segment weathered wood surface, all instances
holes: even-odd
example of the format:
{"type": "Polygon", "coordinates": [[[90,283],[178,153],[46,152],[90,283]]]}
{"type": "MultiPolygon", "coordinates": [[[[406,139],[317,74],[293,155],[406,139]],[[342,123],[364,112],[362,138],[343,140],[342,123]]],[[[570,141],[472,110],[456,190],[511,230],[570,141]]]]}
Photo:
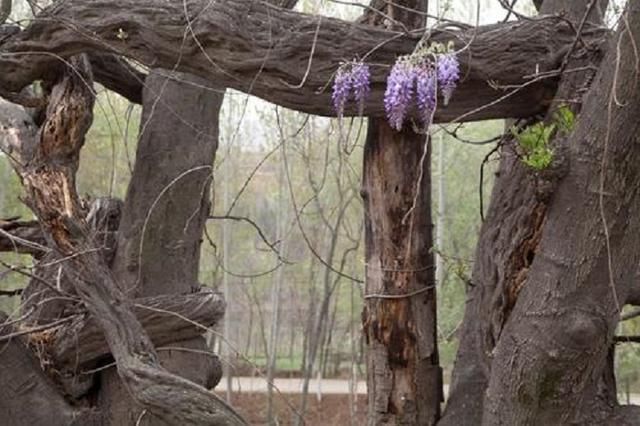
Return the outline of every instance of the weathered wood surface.
{"type": "Polygon", "coordinates": [[[117,365],[118,372],[129,393],[139,404],[170,423],[189,425],[245,425],[244,420],[222,401],[203,387],[169,372],[160,365],[154,346],[134,314],[131,301],[119,289],[102,255],[92,239],[75,186],[75,174],[85,135],[91,123],[94,93],[91,87],[92,77],[86,56],[73,57],[69,65],[55,81],[50,93],[44,121],[36,137],[18,140],[15,146],[16,154],[22,161],[14,163],[24,185],[26,202],[35,213],[47,237],[67,259],[62,265],[64,274],[68,276],[84,305],[103,331],[106,340],[117,365]]]}
{"type": "MultiPolygon", "coordinates": [[[[218,119],[225,89],[196,76],[153,69],[146,78],[143,93],[142,123],[136,151],[136,161],[128,187],[122,219],[119,226],[117,249],[112,271],[122,289],[131,297],[146,297],[159,295],[189,293],[197,283],[203,230],[211,208],[209,185],[213,178],[214,161],[218,142],[218,119]]],[[[216,384],[222,367],[201,335],[190,341],[185,340],[171,345],[175,350],[158,352],[161,364],[174,373],[209,388],[216,384]]],[[[126,392],[114,371],[101,372],[101,386],[98,404],[102,411],[108,411],[110,415],[105,426],[135,423],[143,411],[142,407],[121,395],[126,392]]],[[[140,426],[155,426],[159,422],[155,416],[148,414],[140,422],[140,426]]]]}
{"type": "MultiPolygon", "coordinates": [[[[214,326],[224,315],[225,303],[218,293],[206,291],[182,295],[165,295],[136,299],[133,303],[133,311],[155,347],[200,336],[206,331],[206,327],[214,326]]],[[[110,355],[110,350],[102,330],[97,322],[89,316],[79,316],[76,320],[60,328],[52,337],[52,356],[57,367],[72,370],[81,370],[85,367],[95,367],[95,362],[110,355]]]]}
{"type": "MultiPolygon", "coordinates": [[[[500,164],[497,171],[490,204],[486,213],[479,237],[465,312],[447,406],[441,424],[445,426],[474,426],[482,421],[484,398],[469,398],[468,395],[484,395],[493,369],[492,354],[519,296],[520,291],[526,283],[530,268],[536,257],[549,202],[568,166],[566,159],[566,138],[554,138],[555,161],[553,167],[543,173],[535,173],[520,160],[518,142],[510,136],[504,137],[500,151],[500,164]]],[[[580,110],[583,96],[597,70],[597,65],[601,59],[598,51],[578,58],[568,58],[568,69],[583,69],[579,72],[564,74],[545,120],[552,120],[557,107],[568,103],[577,115],[580,110]]],[[[545,0],[542,13],[564,13],[566,18],[578,23],[585,15],[592,0],[581,0],[568,3],[563,0],[545,0]]],[[[602,18],[595,7],[590,19],[595,23],[602,23],[602,18]]]]}
{"type": "MultiPolygon", "coordinates": [[[[6,40],[0,47],[0,88],[7,92],[17,92],[36,79],[45,78],[60,69],[61,63],[57,56],[67,58],[82,52],[101,52],[116,53],[135,59],[148,66],[172,69],[197,75],[222,85],[256,95],[279,105],[309,113],[329,116],[334,115],[330,100],[332,77],[340,61],[363,57],[372,64],[372,91],[364,109],[364,116],[384,116],[383,95],[389,67],[398,55],[409,53],[422,35],[421,31],[409,34],[284,10],[264,3],[233,0],[212,3],[193,0],[159,3],[153,0],[62,0],[46,10],[47,19],[36,20],[23,32],[6,40]]],[[[540,74],[557,68],[574,40],[574,30],[561,19],[547,17],[542,19],[492,25],[463,30],[450,28],[432,31],[430,40],[441,42],[453,41],[461,50],[460,57],[463,70],[463,80],[448,106],[439,108],[435,117],[435,122],[530,116],[544,110],[546,100],[554,94],[554,78],[539,78],[540,74]],[[493,88],[491,84],[506,86],[526,86],[518,90],[493,88]],[[512,94],[502,101],[496,101],[507,94],[512,94]]],[[[588,29],[582,36],[588,41],[600,39],[605,31],[588,29]]],[[[357,107],[347,107],[347,114],[358,114],[357,107]]]]}
{"type": "Polygon", "coordinates": [[[98,53],[91,53],[89,58],[94,76],[94,80],[109,89],[121,95],[131,102],[141,104],[142,102],[142,95],[146,74],[130,64],[125,59],[112,54],[98,53]]]}
{"type": "MultiPolygon", "coordinates": [[[[362,193],[365,209],[365,263],[366,267],[365,300],[363,314],[363,332],[367,346],[367,373],[368,395],[367,420],[369,425],[393,425],[397,424],[434,425],[439,420],[442,397],[442,384],[437,345],[436,296],[433,251],[433,231],[431,211],[431,146],[427,135],[416,132],[408,125],[400,132],[393,130],[385,118],[369,118],[364,154],[362,193]]],[[[409,28],[424,27],[424,16],[410,13],[400,7],[425,11],[429,8],[426,0],[402,0],[384,9],[409,28]]],[[[377,25],[382,25],[380,15],[370,14],[361,21],[377,25]]]]}

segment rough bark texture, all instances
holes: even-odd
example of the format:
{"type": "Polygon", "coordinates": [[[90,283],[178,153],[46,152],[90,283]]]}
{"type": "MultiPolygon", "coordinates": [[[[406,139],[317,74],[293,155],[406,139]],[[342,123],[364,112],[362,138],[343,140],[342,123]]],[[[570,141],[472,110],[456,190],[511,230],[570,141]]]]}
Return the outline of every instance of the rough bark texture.
{"type": "MultiPolygon", "coordinates": [[[[225,305],[223,299],[215,292],[202,292],[185,295],[167,295],[136,299],[134,303],[134,313],[156,347],[169,344],[181,340],[186,340],[198,337],[203,333],[202,327],[213,326],[223,318],[225,305]]],[[[58,329],[50,338],[52,346],[51,351],[52,359],[57,368],[73,371],[96,367],[96,362],[109,357],[110,351],[102,331],[96,321],[86,316],[79,316],[72,322],[58,329]]]]}
{"type": "Polygon", "coordinates": [[[69,68],[52,88],[45,120],[36,138],[20,141],[24,151],[17,153],[23,161],[17,164],[25,189],[27,202],[37,216],[47,237],[60,253],[68,257],[63,264],[64,272],[73,281],[75,290],[87,309],[102,329],[118,367],[118,372],[130,395],[140,404],[151,412],[174,424],[245,424],[223,401],[202,387],[170,373],[160,366],[153,345],[132,312],[131,304],[119,289],[89,233],[75,188],[74,178],[80,150],[84,142],[84,135],[90,124],[93,95],[87,59],[81,56],[72,60],[73,69],[69,68]]]}
{"type": "MultiPolygon", "coordinates": [[[[630,0],[626,10],[626,24],[619,29],[586,100],[577,126],[568,141],[571,163],[568,175],[563,179],[550,204],[537,253],[522,291],[494,352],[494,363],[503,367],[492,371],[483,418],[483,424],[602,424],[621,414],[607,400],[589,399],[584,395],[598,397],[596,388],[601,380],[621,307],[626,301],[640,261],[640,218],[632,213],[640,209],[640,173],[637,165],[640,160],[639,122],[637,118],[640,113],[640,93],[637,89],[637,72],[633,48],[640,40],[640,1],[630,0]]],[[[630,418],[620,423],[637,422],[637,418],[630,418]]]]}
{"type": "Polygon", "coordinates": [[[424,135],[419,136],[409,129],[399,133],[377,120],[370,120],[365,150],[363,178],[363,196],[365,204],[365,224],[366,296],[363,318],[363,327],[367,345],[368,421],[369,425],[390,424],[434,424],[439,416],[441,397],[441,372],[438,361],[436,330],[435,303],[430,205],[430,167],[428,161],[422,162],[421,150],[429,148],[424,135]],[[403,220],[413,205],[415,199],[416,203],[412,214],[403,220]],[[417,291],[423,291],[412,296],[406,296],[417,291]]]}
{"type": "MultiPolygon", "coordinates": [[[[193,0],[182,2],[158,2],[154,0],[63,0],[46,9],[51,19],[36,20],[28,29],[0,44],[0,66],[4,71],[0,77],[0,87],[5,92],[16,93],[36,79],[45,78],[61,67],[56,55],[68,57],[81,52],[115,52],[135,59],[151,67],[162,67],[198,75],[222,85],[250,93],[283,106],[314,114],[333,115],[330,97],[330,83],[340,60],[365,57],[367,61],[376,64],[392,64],[398,55],[411,52],[421,35],[421,30],[412,35],[283,10],[262,2],[231,0],[210,3],[193,0]],[[47,52],[56,54],[40,55],[34,52],[47,52]]],[[[464,31],[449,29],[432,31],[431,40],[445,42],[452,40],[459,48],[471,43],[461,56],[464,79],[449,106],[439,108],[435,118],[436,123],[458,119],[465,121],[500,117],[528,117],[543,110],[545,101],[553,91],[553,77],[531,82],[531,75],[555,69],[573,40],[573,30],[560,19],[549,19],[492,25],[464,31]],[[488,82],[516,86],[530,82],[519,90],[492,88],[488,82]],[[498,98],[511,93],[507,99],[495,103],[498,98]]],[[[364,115],[383,116],[384,110],[382,100],[389,68],[375,65],[372,69],[372,91],[365,105],[364,115]]],[[[350,104],[346,114],[359,114],[357,106],[350,104]]],[[[587,39],[602,35],[602,31],[585,33],[587,39]]]]}
{"type": "Polygon", "coordinates": [[[143,112],[135,166],[127,194],[125,207],[119,229],[118,248],[113,268],[122,288],[130,294],[149,296],[160,294],[190,292],[197,286],[200,246],[204,224],[210,209],[209,192],[218,137],[218,114],[222,100],[222,91],[207,90],[197,86],[207,84],[201,79],[184,75],[170,79],[154,71],[147,79],[143,112]]]}
{"type": "MultiPolygon", "coordinates": [[[[522,163],[517,142],[510,136],[502,141],[500,166],[497,172],[490,205],[480,233],[461,335],[461,340],[456,359],[448,402],[441,425],[478,425],[482,419],[484,395],[492,372],[492,353],[530,272],[531,265],[536,255],[546,217],[548,203],[568,167],[567,141],[561,138],[554,139],[555,160],[551,168],[541,173],[536,173],[522,163]]],[[[545,120],[551,121],[557,106],[568,103],[575,112],[579,111],[583,95],[594,74],[593,70],[585,69],[584,71],[565,74],[560,82],[558,91],[545,120]]],[[[548,0],[543,3],[542,13],[555,13],[562,12],[579,27],[591,2],[587,0],[571,2],[548,0]]],[[[567,59],[567,69],[591,66],[600,62],[598,51],[587,51],[577,48],[567,59]]],[[[593,8],[583,31],[588,29],[593,22],[603,22],[598,8],[606,5],[604,1],[593,8]]]]}
{"type": "MultiPolygon", "coordinates": [[[[440,404],[442,400],[442,372],[439,364],[437,342],[436,297],[433,252],[433,229],[431,217],[431,147],[427,135],[415,133],[408,123],[402,132],[393,131],[386,119],[369,118],[368,132],[365,144],[362,193],[365,207],[365,256],[366,272],[363,326],[367,347],[368,425],[395,424],[434,425],[440,416],[440,404]]],[[[384,5],[384,13],[411,29],[424,27],[424,16],[395,6],[384,5]]],[[[422,11],[428,11],[428,2],[424,0],[400,1],[400,6],[422,11]]],[[[364,16],[362,21],[375,25],[382,24],[380,15],[372,13],[364,16]]]]}
{"type": "MultiPolygon", "coordinates": [[[[53,382],[46,376],[41,368],[39,361],[21,338],[14,338],[0,343],[0,401],[0,412],[2,416],[2,422],[14,426],[64,426],[85,424],[86,419],[79,410],[75,410],[66,402],[53,382]]],[[[0,337],[16,331],[12,326],[1,326],[0,331],[0,337]]],[[[0,313],[0,325],[8,320],[4,313],[0,313]]]]}
{"type": "MultiPolygon", "coordinates": [[[[54,248],[47,249],[46,253],[34,261],[35,268],[27,286],[22,294],[22,312],[32,312],[26,322],[36,324],[43,324],[55,321],[67,315],[77,312],[81,309],[82,302],[76,295],[72,279],[64,272],[65,255],[54,248]]],[[[115,237],[121,213],[122,201],[112,198],[100,198],[93,201],[86,216],[89,233],[89,237],[95,244],[96,251],[104,261],[106,265],[110,265],[115,251],[115,237]]]]}
{"type": "MultiPolygon", "coordinates": [[[[182,74],[166,76],[160,71],[152,71],[146,79],[143,98],[143,111],[135,165],[125,201],[125,206],[120,224],[117,251],[112,270],[122,288],[130,297],[192,292],[197,289],[201,240],[206,219],[210,210],[209,191],[218,139],[218,116],[224,92],[199,78],[182,74]]],[[[213,387],[215,378],[219,379],[219,368],[211,369],[212,356],[202,352],[208,352],[203,336],[177,333],[172,341],[194,338],[195,340],[172,344],[177,350],[159,354],[161,363],[171,371],[204,386],[213,387]]],[[[127,398],[122,398],[123,390],[115,372],[104,372],[100,397],[102,411],[108,414],[107,424],[117,425],[135,423],[140,417],[144,425],[164,423],[152,415],[142,414],[142,409],[127,398]]]]}
{"type": "Polygon", "coordinates": [[[89,58],[94,75],[95,81],[101,84],[108,89],[120,94],[131,102],[142,105],[143,87],[146,79],[146,75],[130,64],[124,59],[112,54],[98,53],[91,53],[89,58]]]}

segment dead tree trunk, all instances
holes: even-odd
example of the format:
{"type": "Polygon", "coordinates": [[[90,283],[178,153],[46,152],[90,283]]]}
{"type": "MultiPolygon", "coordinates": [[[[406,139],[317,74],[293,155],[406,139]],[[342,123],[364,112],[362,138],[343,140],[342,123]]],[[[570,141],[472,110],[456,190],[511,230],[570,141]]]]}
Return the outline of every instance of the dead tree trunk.
{"type": "MultiPolygon", "coordinates": [[[[370,117],[364,155],[362,192],[365,208],[365,256],[366,274],[363,325],[367,345],[368,425],[393,424],[434,425],[440,416],[440,404],[442,397],[442,382],[437,350],[436,297],[434,282],[433,242],[430,193],[431,189],[430,144],[427,136],[406,128],[400,132],[394,131],[384,119],[370,117]]],[[[393,6],[385,7],[385,11],[410,28],[419,28],[425,25],[424,16],[393,6]]],[[[427,0],[401,2],[401,5],[421,11],[428,11],[427,0]]],[[[381,18],[373,14],[369,22],[375,24],[381,18]]]]}

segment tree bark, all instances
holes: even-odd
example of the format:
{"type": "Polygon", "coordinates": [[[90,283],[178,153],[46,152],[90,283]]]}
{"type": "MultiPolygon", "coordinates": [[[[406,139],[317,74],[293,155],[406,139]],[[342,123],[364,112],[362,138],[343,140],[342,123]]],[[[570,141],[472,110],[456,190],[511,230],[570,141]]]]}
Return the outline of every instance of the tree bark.
{"type": "Polygon", "coordinates": [[[29,254],[37,257],[41,256],[48,250],[47,243],[37,221],[20,221],[13,218],[6,220],[0,219],[0,252],[12,252],[22,254],[29,254]]]}
{"type": "MultiPolygon", "coordinates": [[[[197,292],[201,237],[210,208],[209,191],[218,139],[218,115],[224,91],[199,78],[182,74],[167,75],[163,72],[154,70],[146,77],[143,95],[143,111],[135,165],[128,189],[118,236],[118,246],[112,270],[120,286],[131,297],[197,292]]],[[[205,354],[209,350],[201,333],[178,333],[162,342],[177,349],[159,353],[160,362],[169,370],[202,386],[212,387],[220,378],[220,365],[217,357],[205,354]]],[[[99,397],[102,411],[108,414],[107,424],[117,425],[135,423],[140,419],[142,425],[165,424],[158,417],[147,413],[128,398],[114,371],[106,371],[102,376],[102,386],[99,397]]]]}
{"type": "MultiPolygon", "coordinates": [[[[602,376],[622,305],[626,303],[640,257],[640,220],[632,213],[640,207],[640,171],[637,165],[640,158],[637,117],[640,112],[640,92],[636,91],[637,75],[633,45],[640,40],[640,1],[632,0],[626,5],[625,24],[618,29],[584,105],[578,124],[568,140],[571,166],[567,176],[563,179],[550,204],[537,253],[513,311],[495,348],[494,363],[501,366],[492,371],[483,418],[483,424],[605,424],[625,410],[617,410],[606,400],[599,400],[598,386],[602,376]]],[[[631,418],[622,421],[631,424],[631,418]]]]}
{"type": "MultiPolygon", "coordinates": [[[[282,10],[262,2],[229,1],[208,3],[193,0],[159,3],[154,0],[62,0],[47,9],[48,19],[35,21],[24,31],[8,39],[1,45],[0,68],[5,70],[0,77],[0,89],[8,93],[16,93],[36,79],[45,79],[61,67],[57,55],[66,58],[81,52],[114,52],[137,60],[150,67],[162,67],[198,75],[215,83],[250,93],[277,104],[308,113],[333,116],[330,85],[335,70],[343,59],[362,58],[373,64],[392,64],[397,56],[411,52],[423,31],[418,31],[413,35],[316,16],[282,10]]],[[[467,48],[460,57],[464,78],[449,106],[439,108],[434,118],[436,122],[457,120],[462,121],[510,117],[528,117],[544,110],[546,102],[554,92],[555,77],[543,78],[538,74],[556,69],[565,51],[573,44],[574,32],[560,17],[500,24],[465,30],[434,30],[430,40],[446,43],[451,40],[459,48],[467,48]],[[512,88],[497,88],[487,82],[512,88]]],[[[384,116],[383,97],[388,66],[374,66],[372,70],[372,90],[364,107],[364,116],[384,116]]],[[[582,36],[587,40],[603,37],[603,30],[591,30],[582,36]]],[[[358,106],[348,105],[346,115],[359,115],[358,106]]]]}
{"type": "Polygon", "coordinates": [[[365,206],[365,259],[366,265],[365,308],[363,314],[363,326],[367,346],[368,424],[433,424],[438,420],[441,397],[441,372],[438,361],[432,247],[432,228],[430,212],[430,178],[429,154],[415,150],[430,149],[423,135],[417,135],[410,130],[396,133],[384,122],[370,120],[364,156],[363,195],[365,206]],[[412,207],[413,212],[403,219],[412,207]]]}
{"type": "Polygon", "coordinates": [[[92,118],[93,92],[91,88],[91,76],[87,59],[81,56],[73,59],[70,68],[60,77],[52,88],[44,122],[36,138],[18,140],[16,157],[24,161],[14,163],[24,183],[27,203],[37,216],[48,240],[67,260],[63,263],[64,273],[74,282],[74,289],[103,331],[118,367],[118,372],[130,395],[151,412],[174,424],[244,424],[243,420],[214,395],[198,385],[170,373],[159,365],[153,345],[132,312],[130,303],[119,289],[89,233],[82,207],[75,189],[75,178],[80,150],[92,118]]]}
{"type": "MultiPolygon", "coordinates": [[[[537,174],[522,163],[516,140],[508,135],[502,141],[501,158],[487,215],[483,224],[477,246],[471,286],[469,290],[459,349],[456,358],[448,402],[441,425],[478,425],[483,415],[483,396],[493,369],[492,353],[530,272],[530,267],[536,257],[549,202],[568,167],[567,141],[560,137],[552,141],[555,153],[554,163],[550,169],[537,174]]],[[[545,120],[551,121],[557,107],[568,102],[574,112],[579,113],[582,97],[594,74],[593,67],[600,62],[600,54],[578,51],[566,53],[566,69],[585,69],[563,75],[556,95],[545,120]]],[[[561,0],[546,0],[542,6],[541,14],[565,13],[577,29],[583,19],[587,29],[602,22],[601,10],[606,9],[606,2],[600,1],[588,10],[592,1],[584,0],[567,3],[561,0]]]]}
{"type": "MultiPolygon", "coordinates": [[[[56,426],[83,425],[88,418],[80,419],[84,414],[67,403],[54,384],[41,368],[39,361],[21,338],[14,338],[0,344],[0,381],[3,385],[0,389],[0,412],[5,423],[14,426],[56,426]]],[[[0,331],[0,337],[16,331],[12,326],[1,326],[0,331]]],[[[0,313],[0,325],[8,320],[4,313],[0,313]]]]}
{"type": "MultiPolygon", "coordinates": [[[[137,299],[133,301],[134,313],[156,347],[180,341],[193,339],[202,335],[205,327],[215,326],[223,318],[225,305],[223,299],[215,292],[202,292],[185,295],[164,295],[137,299]]],[[[51,354],[56,367],[62,370],[77,371],[94,368],[97,362],[109,357],[110,351],[102,331],[94,319],[86,316],[78,316],[75,320],[56,331],[51,340],[51,354]]],[[[202,377],[199,381],[204,385],[206,381],[202,377]]]]}
{"type": "MultiPolygon", "coordinates": [[[[440,417],[440,404],[442,400],[442,373],[439,363],[437,341],[436,298],[433,251],[433,229],[431,211],[431,147],[429,137],[415,132],[407,124],[401,133],[394,131],[385,119],[369,118],[368,132],[365,144],[362,193],[365,207],[365,304],[362,316],[367,349],[367,379],[368,393],[367,424],[372,425],[391,424],[434,425],[440,417]]],[[[385,11],[410,29],[421,28],[426,23],[423,16],[395,6],[387,5],[385,11]]],[[[424,0],[411,0],[399,3],[410,9],[428,12],[428,2],[424,0]]],[[[380,15],[372,15],[363,19],[368,23],[380,25],[380,15]]]]}

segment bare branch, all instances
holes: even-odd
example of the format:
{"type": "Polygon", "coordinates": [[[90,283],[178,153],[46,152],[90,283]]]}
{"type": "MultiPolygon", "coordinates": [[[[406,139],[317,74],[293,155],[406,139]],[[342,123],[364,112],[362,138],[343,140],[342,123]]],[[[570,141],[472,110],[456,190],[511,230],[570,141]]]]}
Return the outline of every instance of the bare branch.
{"type": "Polygon", "coordinates": [[[46,246],[46,241],[39,224],[37,221],[19,221],[14,219],[4,220],[0,219],[0,252],[13,252],[23,254],[30,254],[36,256],[44,254],[48,249],[46,246]]]}

